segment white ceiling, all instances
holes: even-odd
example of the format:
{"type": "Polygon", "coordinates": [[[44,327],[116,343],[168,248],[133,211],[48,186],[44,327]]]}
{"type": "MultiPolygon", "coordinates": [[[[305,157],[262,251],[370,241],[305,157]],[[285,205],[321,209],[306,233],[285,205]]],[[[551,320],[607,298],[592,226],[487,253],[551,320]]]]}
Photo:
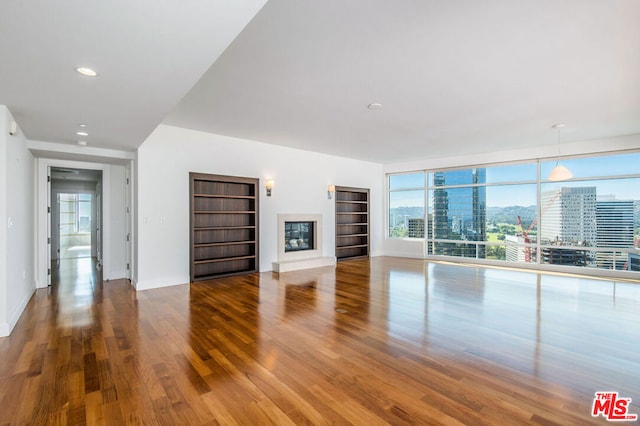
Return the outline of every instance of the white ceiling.
{"type": "Polygon", "coordinates": [[[159,123],[384,163],[412,159],[477,153],[556,143],[553,123],[564,122],[563,140],[585,140],[640,133],[640,0],[448,0],[322,0],[271,0],[256,14],[265,0],[185,1],[109,1],[66,0],[62,2],[28,0],[0,2],[0,102],[8,106],[30,139],[74,143],[77,123],[87,122],[90,145],[134,150],[159,123]],[[95,66],[102,75],[90,80],[72,72],[75,65],[95,66]],[[378,101],[383,107],[372,112],[366,105],[378,101]]]}
{"type": "Polygon", "coordinates": [[[1,0],[0,5],[0,104],[7,105],[28,139],[73,144],[79,139],[86,139],[90,146],[129,150],[135,150],[204,73],[267,0],[107,0],[55,0],[1,0]],[[87,78],[73,71],[78,66],[92,67],[99,72],[99,78],[87,78]],[[80,123],[86,124],[89,137],[83,138],[76,136],[80,123]]]}

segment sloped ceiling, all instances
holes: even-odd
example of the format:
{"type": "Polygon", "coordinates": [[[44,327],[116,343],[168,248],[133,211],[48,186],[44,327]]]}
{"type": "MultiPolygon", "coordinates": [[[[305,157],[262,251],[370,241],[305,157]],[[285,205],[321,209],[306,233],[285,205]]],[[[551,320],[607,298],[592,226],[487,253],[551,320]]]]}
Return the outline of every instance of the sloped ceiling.
{"type": "Polygon", "coordinates": [[[486,0],[407,0],[390,2],[386,0],[269,0],[263,8],[260,1],[173,2],[169,1],[104,2],[54,1],[2,2],[0,44],[3,57],[0,79],[0,102],[8,105],[29,138],[75,143],[75,124],[89,121],[91,145],[134,150],[159,123],[383,163],[410,159],[469,154],[557,143],[551,124],[564,122],[564,141],[587,140],[640,133],[640,3],[636,0],[486,0]],[[72,73],[74,65],[94,65],[102,74],[93,80],[72,73]],[[381,103],[379,110],[367,109],[370,103],[381,103]]]}
{"type": "Polygon", "coordinates": [[[91,0],[26,0],[28,1],[0,1],[0,104],[6,104],[28,139],[73,144],[80,139],[86,140],[90,146],[128,150],[135,150],[199,79],[264,4],[267,0],[134,0],[95,1],[91,0]],[[98,78],[87,78],[75,72],[77,66],[91,67],[99,73],[98,78]],[[77,136],[76,131],[87,131],[88,137],[77,136]],[[78,128],[78,124],[87,124],[85,129],[78,128]]]}

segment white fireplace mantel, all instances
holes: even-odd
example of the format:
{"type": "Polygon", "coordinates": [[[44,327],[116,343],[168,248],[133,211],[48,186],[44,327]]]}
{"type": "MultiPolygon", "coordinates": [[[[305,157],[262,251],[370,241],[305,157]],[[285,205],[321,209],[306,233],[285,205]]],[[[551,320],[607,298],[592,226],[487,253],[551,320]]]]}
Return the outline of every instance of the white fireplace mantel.
{"type": "Polygon", "coordinates": [[[319,267],[336,265],[336,258],[322,256],[323,250],[322,238],[323,232],[323,216],[320,214],[278,214],[278,260],[272,264],[274,272],[284,272],[319,267]],[[314,222],[314,250],[308,250],[288,252],[285,251],[285,237],[284,227],[285,222],[314,222]]]}

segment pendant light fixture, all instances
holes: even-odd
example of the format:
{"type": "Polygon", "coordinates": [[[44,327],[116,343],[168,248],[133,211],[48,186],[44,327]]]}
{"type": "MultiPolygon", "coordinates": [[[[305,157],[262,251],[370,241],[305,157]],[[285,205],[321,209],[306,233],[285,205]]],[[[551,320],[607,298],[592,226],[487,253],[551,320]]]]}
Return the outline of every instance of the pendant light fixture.
{"type": "MultiPolygon", "coordinates": [[[[547,179],[551,181],[562,181],[570,179],[573,177],[573,174],[565,167],[559,164],[559,159],[558,159],[555,166],[550,173],[547,179]]],[[[556,129],[557,133],[558,151],[558,156],[560,153],[560,129],[566,125],[561,123],[551,126],[556,129]]]]}

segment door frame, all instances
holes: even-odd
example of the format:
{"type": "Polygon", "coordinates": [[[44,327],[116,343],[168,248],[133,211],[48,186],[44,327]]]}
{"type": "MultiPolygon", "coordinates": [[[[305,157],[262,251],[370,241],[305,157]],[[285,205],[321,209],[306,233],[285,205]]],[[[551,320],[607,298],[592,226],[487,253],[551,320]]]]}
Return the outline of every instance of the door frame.
{"type": "Polygon", "coordinates": [[[110,254],[111,243],[110,238],[110,216],[108,207],[110,203],[110,168],[108,164],[44,158],[38,158],[37,173],[37,233],[36,256],[37,260],[36,277],[36,288],[47,288],[50,275],[51,259],[50,243],[48,243],[50,222],[50,216],[48,212],[51,207],[50,198],[50,186],[48,181],[49,169],[53,167],[98,170],[102,170],[102,193],[101,224],[98,224],[102,233],[102,260],[103,272],[110,271],[109,267],[111,263],[110,254]]]}

